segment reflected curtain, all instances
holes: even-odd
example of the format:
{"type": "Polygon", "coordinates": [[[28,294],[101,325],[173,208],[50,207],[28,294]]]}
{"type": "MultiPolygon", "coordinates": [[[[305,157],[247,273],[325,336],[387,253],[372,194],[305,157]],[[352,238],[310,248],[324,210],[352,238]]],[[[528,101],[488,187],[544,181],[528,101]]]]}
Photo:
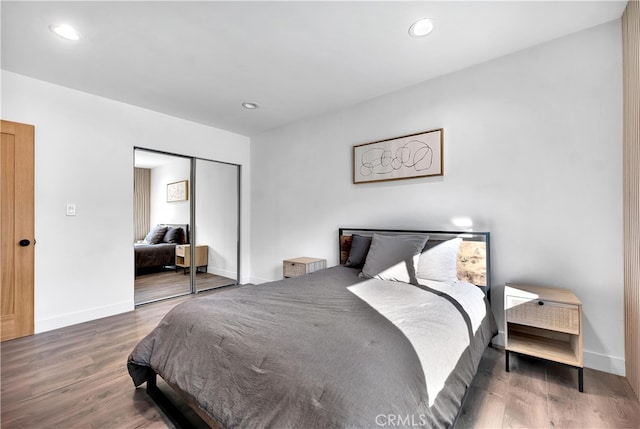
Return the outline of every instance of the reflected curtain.
{"type": "Polygon", "coordinates": [[[135,168],[134,173],[134,234],[135,240],[140,240],[144,239],[150,229],[150,176],[151,170],[144,168],[135,168]]]}

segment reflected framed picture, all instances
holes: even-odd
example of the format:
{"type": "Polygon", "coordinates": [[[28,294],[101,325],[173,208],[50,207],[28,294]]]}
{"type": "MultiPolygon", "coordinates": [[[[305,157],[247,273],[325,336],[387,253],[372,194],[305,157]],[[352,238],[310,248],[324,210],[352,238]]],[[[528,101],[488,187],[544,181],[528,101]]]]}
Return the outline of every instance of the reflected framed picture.
{"type": "Polygon", "coordinates": [[[188,200],[188,180],[181,181],[167,184],[167,202],[175,202],[184,201],[188,200]]]}
{"type": "Polygon", "coordinates": [[[443,128],[370,143],[367,143],[353,146],[353,183],[355,184],[435,176],[443,176],[443,128]]]}

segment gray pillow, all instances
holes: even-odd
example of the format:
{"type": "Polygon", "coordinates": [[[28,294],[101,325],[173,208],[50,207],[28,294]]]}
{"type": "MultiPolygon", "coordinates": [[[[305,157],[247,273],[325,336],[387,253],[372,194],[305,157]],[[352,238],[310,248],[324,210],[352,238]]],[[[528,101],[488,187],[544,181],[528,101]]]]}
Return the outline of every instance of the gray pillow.
{"type": "Polygon", "coordinates": [[[166,226],[162,226],[158,225],[151,230],[144,239],[145,243],[150,244],[157,244],[161,243],[166,233],[168,228],[166,226]]]}
{"type": "Polygon", "coordinates": [[[407,283],[416,283],[415,271],[418,258],[428,239],[427,235],[388,235],[374,234],[370,248],[362,272],[363,277],[404,282],[407,283]]]}
{"type": "Polygon", "coordinates": [[[437,281],[450,282],[457,280],[457,267],[458,253],[462,238],[455,238],[443,242],[425,251],[420,255],[415,276],[420,279],[433,280],[437,281]]]}
{"type": "Polygon", "coordinates": [[[162,241],[168,243],[183,244],[183,238],[184,236],[183,229],[179,227],[169,227],[164,236],[162,241]]]}
{"type": "Polygon", "coordinates": [[[345,264],[345,267],[360,268],[364,265],[372,240],[372,237],[363,236],[356,234],[352,234],[352,240],[351,247],[349,252],[349,256],[345,264]]]}

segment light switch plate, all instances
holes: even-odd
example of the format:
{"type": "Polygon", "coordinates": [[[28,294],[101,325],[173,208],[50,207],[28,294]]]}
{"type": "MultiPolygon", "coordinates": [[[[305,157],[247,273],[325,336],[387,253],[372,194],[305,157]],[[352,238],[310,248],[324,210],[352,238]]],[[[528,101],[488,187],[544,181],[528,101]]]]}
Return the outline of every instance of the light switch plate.
{"type": "Polygon", "coordinates": [[[76,214],[76,205],[72,203],[68,203],[66,207],[66,215],[69,216],[75,216],[76,214]]]}

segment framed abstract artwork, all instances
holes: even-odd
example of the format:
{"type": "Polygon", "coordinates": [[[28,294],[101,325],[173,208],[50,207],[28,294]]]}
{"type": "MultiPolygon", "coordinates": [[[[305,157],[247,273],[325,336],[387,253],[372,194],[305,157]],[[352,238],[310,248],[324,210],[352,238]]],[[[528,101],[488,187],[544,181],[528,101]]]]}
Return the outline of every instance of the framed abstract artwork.
{"type": "Polygon", "coordinates": [[[353,146],[353,183],[356,184],[443,175],[443,129],[442,128],[370,143],[368,143],[353,146]]]}
{"type": "Polygon", "coordinates": [[[184,201],[188,200],[188,183],[187,179],[182,181],[167,184],[167,202],[173,202],[184,201]]]}

